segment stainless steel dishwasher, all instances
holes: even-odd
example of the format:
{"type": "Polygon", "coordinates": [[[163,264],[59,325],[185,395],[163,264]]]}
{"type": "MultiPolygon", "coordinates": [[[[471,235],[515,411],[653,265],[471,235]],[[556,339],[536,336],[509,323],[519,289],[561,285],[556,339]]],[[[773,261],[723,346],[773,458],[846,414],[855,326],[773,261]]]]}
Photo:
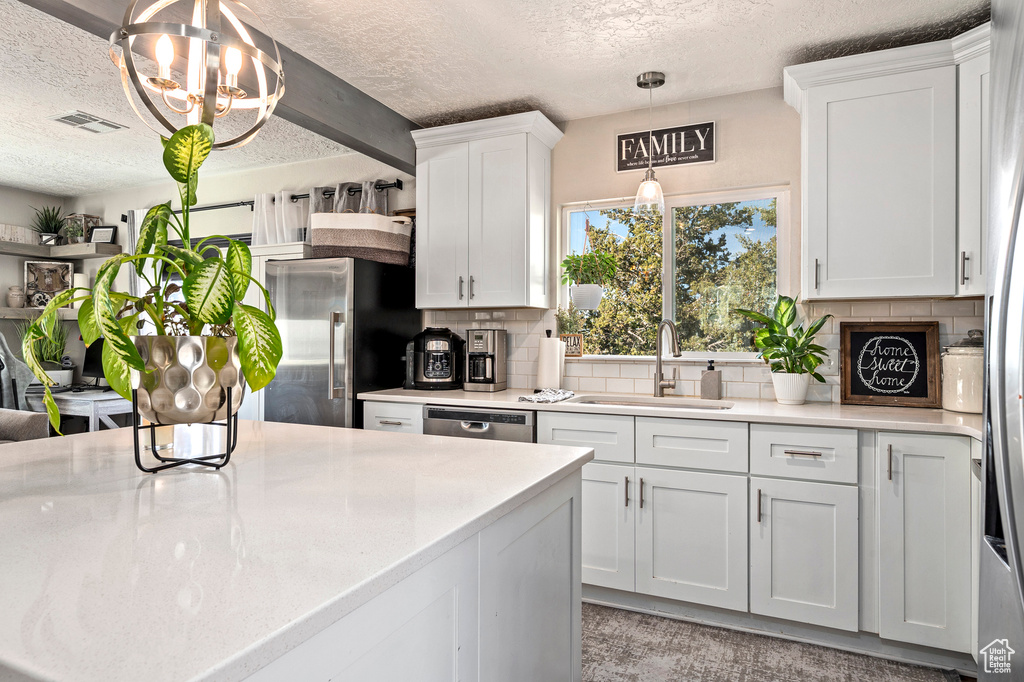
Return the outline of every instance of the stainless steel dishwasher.
{"type": "Polygon", "coordinates": [[[535,442],[535,412],[529,411],[472,409],[442,407],[425,405],[423,416],[423,434],[519,442],[535,442]]]}

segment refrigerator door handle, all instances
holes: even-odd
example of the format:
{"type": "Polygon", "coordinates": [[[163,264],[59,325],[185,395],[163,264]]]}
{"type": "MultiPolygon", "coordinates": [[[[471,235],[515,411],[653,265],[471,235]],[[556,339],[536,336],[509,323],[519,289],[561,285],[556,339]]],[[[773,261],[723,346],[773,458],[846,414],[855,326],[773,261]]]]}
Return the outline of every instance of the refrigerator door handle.
{"type": "Polygon", "coordinates": [[[338,387],[336,384],[335,369],[336,357],[335,349],[336,343],[336,332],[338,327],[342,322],[342,313],[337,311],[332,311],[329,315],[328,365],[328,399],[344,398],[345,386],[338,387]]]}

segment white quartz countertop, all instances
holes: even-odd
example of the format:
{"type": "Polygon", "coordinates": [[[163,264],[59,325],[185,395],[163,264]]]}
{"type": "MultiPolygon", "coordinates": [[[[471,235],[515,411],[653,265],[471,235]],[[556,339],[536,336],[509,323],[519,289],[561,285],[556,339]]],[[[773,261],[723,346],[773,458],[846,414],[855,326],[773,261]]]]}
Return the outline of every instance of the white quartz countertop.
{"type": "MultiPolygon", "coordinates": [[[[684,418],[866,429],[958,434],[981,440],[983,416],[933,409],[863,406],[828,403],[808,403],[797,406],[781,405],[774,401],[725,399],[721,402],[734,404],[731,409],[683,409],[669,406],[663,407],[598,405],[564,402],[550,404],[519,402],[519,397],[533,394],[533,390],[513,389],[491,393],[456,390],[419,390],[390,389],[374,392],[360,393],[357,398],[364,400],[503,409],[525,409],[543,411],[606,414],[629,414],[639,416],[684,418]]],[[[654,402],[660,399],[649,396],[586,393],[609,398],[642,399],[654,402]]],[[[682,396],[667,396],[665,400],[669,401],[682,396]]]]}
{"type": "MultiPolygon", "coordinates": [[[[130,428],[0,446],[0,679],[100,681],[241,679],[353,610],[591,460],[593,453],[584,449],[241,421],[239,443],[229,465],[219,472],[176,469],[149,476],[134,468],[130,428]]],[[[179,452],[188,439],[217,438],[212,427],[178,427],[175,438],[179,452]]]]}

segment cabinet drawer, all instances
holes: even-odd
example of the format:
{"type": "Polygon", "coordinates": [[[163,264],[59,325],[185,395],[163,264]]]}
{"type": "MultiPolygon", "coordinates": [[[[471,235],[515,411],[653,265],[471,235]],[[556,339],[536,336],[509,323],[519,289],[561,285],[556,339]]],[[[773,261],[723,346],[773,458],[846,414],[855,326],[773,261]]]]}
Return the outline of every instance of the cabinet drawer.
{"type": "Polygon", "coordinates": [[[423,404],[378,402],[366,401],[364,405],[364,430],[371,430],[423,434],[423,404]]]}
{"type": "Polygon", "coordinates": [[[750,470],[752,474],[832,482],[856,484],[858,479],[858,437],[856,429],[781,426],[762,424],[750,424],[750,470]]]}
{"type": "Polygon", "coordinates": [[[744,472],[748,471],[748,428],[747,423],[637,417],[636,422],[636,463],[663,466],[724,471],[744,472]]]}
{"type": "Polygon", "coordinates": [[[593,448],[596,460],[633,463],[634,459],[634,420],[633,416],[539,412],[537,422],[537,443],[587,447],[593,448]]]}

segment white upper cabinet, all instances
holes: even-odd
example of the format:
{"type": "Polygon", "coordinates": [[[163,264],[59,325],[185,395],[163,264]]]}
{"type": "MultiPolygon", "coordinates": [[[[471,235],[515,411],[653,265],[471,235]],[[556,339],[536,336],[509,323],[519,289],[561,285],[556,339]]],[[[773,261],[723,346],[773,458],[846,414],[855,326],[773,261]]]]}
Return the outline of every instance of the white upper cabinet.
{"type": "Polygon", "coordinates": [[[417,308],[496,307],[548,307],[549,287],[548,281],[550,214],[550,151],[563,134],[539,111],[414,131],[413,136],[417,145],[417,308]]]}
{"type": "Polygon", "coordinates": [[[802,295],[808,299],[950,296],[957,294],[957,72],[951,40],[919,45],[788,67],[785,71],[785,100],[802,114],[802,295]]]}
{"type": "Polygon", "coordinates": [[[958,75],[958,138],[959,156],[958,165],[957,296],[980,296],[986,293],[985,235],[988,217],[988,186],[990,139],[989,77],[990,65],[989,43],[990,25],[986,24],[953,39],[953,45],[958,75]]]}

